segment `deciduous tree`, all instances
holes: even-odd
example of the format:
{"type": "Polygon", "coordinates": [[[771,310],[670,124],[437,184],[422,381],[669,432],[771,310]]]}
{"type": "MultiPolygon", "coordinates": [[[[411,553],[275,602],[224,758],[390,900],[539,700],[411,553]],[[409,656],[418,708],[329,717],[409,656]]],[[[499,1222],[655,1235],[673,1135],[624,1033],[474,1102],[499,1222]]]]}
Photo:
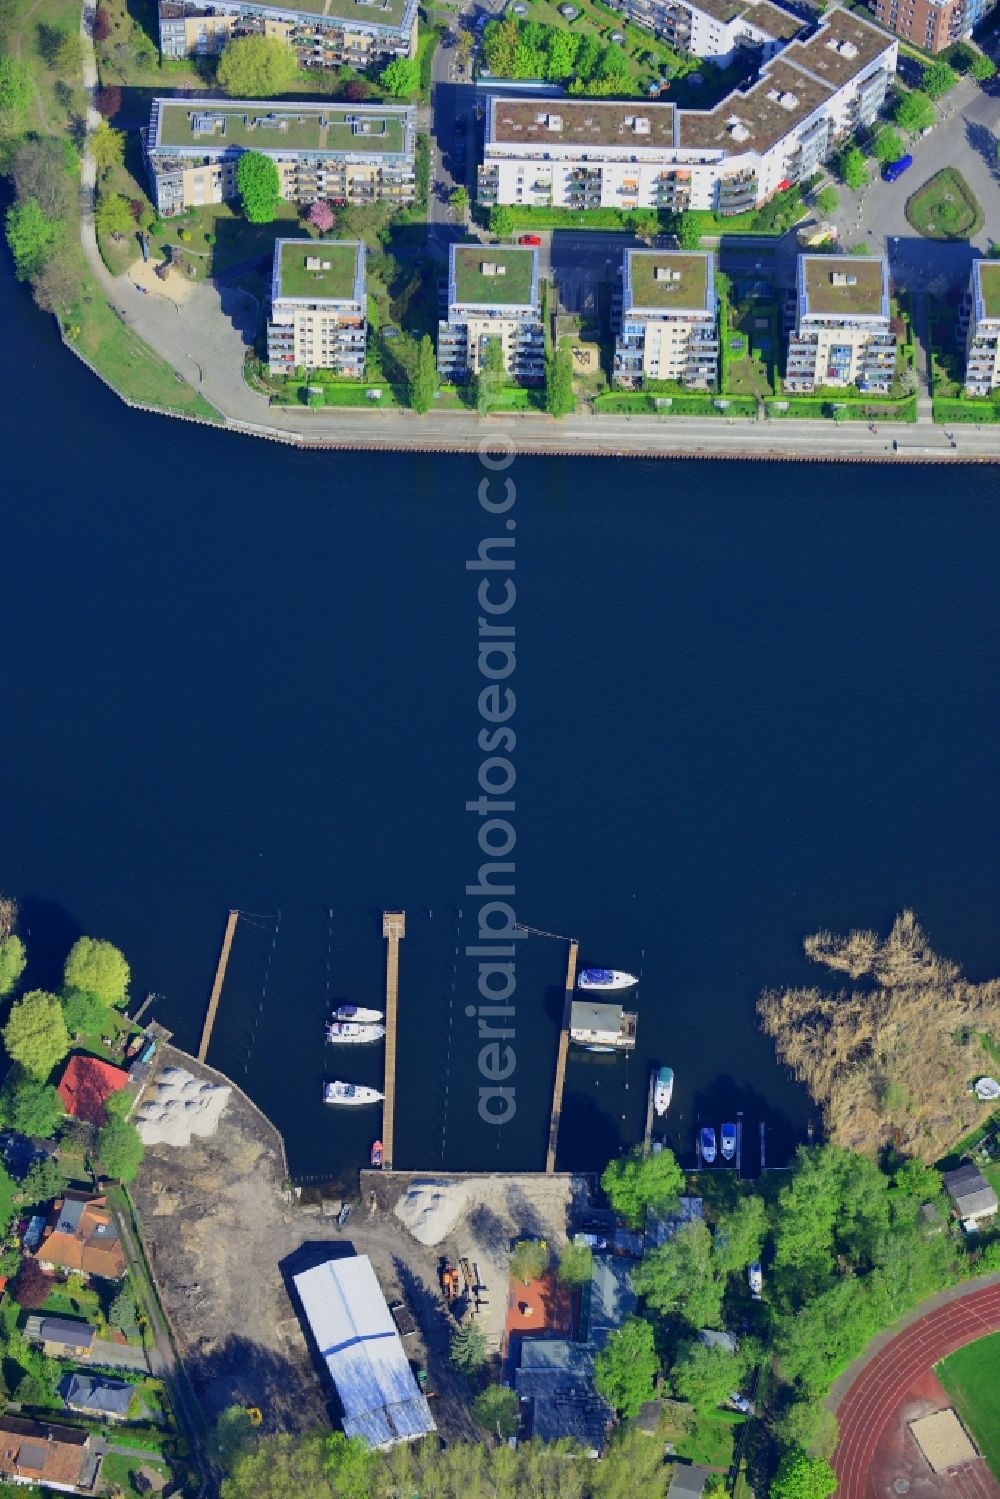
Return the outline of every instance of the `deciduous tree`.
{"type": "Polygon", "coordinates": [[[29,1207],[39,1206],[55,1198],[62,1190],[65,1185],[65,1176],[57,1161],[50,1155],[46,1154],[43,1158],[34,1162],[30,1167],[19,1187],[16,1195],[21,1203],[29,1207]]]}
{"type": "Polygon", "coordinates": [[[996,76],[997,70],[995,63],[985,54],[979,53],[973,60],[969,68],[970,76],[975,80],[981,82],[988,81],[996,76]]]}
{"type": "Polygon", "coordinates": [[[816,194],[816,208],[824,215],[830,215],[837,209],[839,201],[839,195],[834,187],[827,185],[816,194]]]}
{"type": "Polygon", "coordinates": [[[103,193],[99,198],[95,212],[95,223],[99,233],[117,238],[134,230],[135,226],[130,204],[122,195],[115,193],[103,193]]]}
{"type": "Polygon", "coordinates": [[[655,1351],[653,1329],[643,1318],[631,1317],[610,1335],[606,1344],[596,1355],[594,1366],[594,1384],[596,1389],[622,1417],[634,1417],[644,1403],[652,1398],[655,1378],[659,1371],[659,1360],[655,1351]]]}
{"type": "Polygon", "coordinates": [[[50,1277],[44,1272],[36,1259],[29,1255],[23,1258],[16,1275],[10,1283],[9,1288],[12,1298],[25,1309],[36,1309],[42,1306],[51,1292],[53,1283],[50,1277]]]}
{"type": "Polygon", "coordinates": [[[683,1185],[684,1174],[669,1148],[647,1156],[640,1148],[610,1162],[602,1174],[601,1185],[613,1209],[635,1227],[641,1225],[647,1208],[663,1209],[675,1202],[683,1185]]]}
{"type": "Polygon", "coordinates": [[[510,1273],[511,1279],[525,1285],[541,1277],[548,1266],[550,1257],[548,1245],[544,1241],[536,1239],[522,1239],[514,1246],[510,1261],[510,1273]]]}
{"type": "Polygon", "coordinates": [[[593,1267],[593,1255],[590,1246],[583,1242],[577,1243],[571,1242],[565,1245],[560,1255],[558,1270],[559,1279],[565,1284],[574,1287],[588,1285],[591,1279],[593,1267]]]}
{"type": "Polygon", "coordinates": [[[48,136],[27,138],[19,145],[11,160],[10,170],[18,200],[23,201],[33,199],[49,221],[63,220],[69,211],[73,189],[71,174],[73,163],[72,149],[66,140],[48,136]]]}
{"type": "Polygon", "coordinates": [[[720,1214],[717,1223],[713,1250],[716,1267],[723,1273],[741,1271],[759,1259],[768,1225],[765,1205],[761,1197],[755,1194],[740,1199],[736,1206],[720,1214]]]}
{"type": "Polygon", "coordinates": [[[545,408],[549,415],[558,418],[571,413],[576,409],[576,400],[573,390],[572,356],[568,349],[556,349],[546,360],[545,408]]]}
{"type": "Polygon", "coordinates": [[[451,191],[449,199],[450,206],[457,215],[464,216],[469,206],[469,194],[464,185],[459,184],[451,191]]]}
{"type": "Polygon", "coordinates": [[[698,1410],[706,1411],[723,1404],[729,1395],[737,1391],[745,1370],[745,1365],[738,1355],[721,1346],[708,1346],[696,1339],[686,1343],[678,1353],[671,1368],[670,1378],[675,1394],[687,1401],[698,1410]]]}
{"type": "Polygon", "coordinates": [[[510,237],[514,230],[514,218],[510,208],[505,205],[498,204],[491,207],[489,219],[489,227],[492,234],[500,238],[510,237]]]}
{"type": "Polygon", "coordinates": [[[123,164],[125,139],[124,132],[112,128],[106,121],[102,120],[90,137],[90,148],[99,172],[106,173],[123,164]]]}
{"type": "Polygon", "coordinates": [[[958,76],[948,63],[939,58],[924,68],[922,81],[924,90],[933,101],[940,98],[954,87],[958,80],[958,76]]]}
{"type": "Polygon", "coordinates": [[[39,989],[27,993],[13,1005],[3,1033],[4,1043],[9,1056],[35,1077],[45,1080],[53,1068],[66,1054],[69,1049],[70,1040],[58,998],[52,994],[39,989]]]}
{"type": "Polygon", "coordinates": [[[252,223],[268,223],[273,220],[280,198],[280,182],[276,164],[267,156],[257,151],[248,151],[241,156],[237,168],[237,187],[245,217],[252,223]]]}
{"type": "Polygon", "coordinates": [[[105,85],[98,90],[95,96],[95,105],[100,114],[105,118],[110,118],[118,114],[121,108],[122,98],[121,89],[115,85],[105,85]]]}
{"type": "Polygon", "coordinates": [[[29,279],[39,271],[58,240],[61,229],[60,224],[47,218],[35,200],[30,199],[11,205],[7,212],[5,224],[7,240],[14,260],[15,273],[21,279],[29,279]]]}
{"type": "Polygon", "coordinates": [[[714,1265],[711,1233],[702,1220],[695,1220],[681,1226],[668,1241],[646,1254],[631,1276],[634,1288],[645,1299],[648,1306],[662,1314],[676,1314],[697,1328],[718,1326],[721,1319],[721,1306],[724,1284],[714,1265]]]}
{"type": "Polygon", "coordinates": [[[911,90],[902,94],[895,107],[893,117],[896,124],[903,130],[911,134],[916,134],[933,124],[935,117],[934,105],[929,95],[921,90],[911,90]]]}
{"type": "Polygon", "coordinates": [[[333,229],[335,222],[335,215],[329,203],[323,200],[316,200],[310,207],[308,218],[308,223],[321,234],[327,234],[333,229]]]}
{"type": "Polygon", "coordinates": [[[408,98],[418,91],[420,80],[420,70],[418,60],[407,57],[400,57],[395,59],[384,68],[379,76],[379,83],[394,98],[408,98]]]}
{"type": "Polygon", "coordinates": [[[54,53],[54,65],[63,77],[74,78],[82,72],[83,60],[83,50],[81,38],[77,29],[65,32],[59,41],[54,53]]]}
{"type": "MultiPolygon", "coordinates": [[[[86,992],[95,995],[105,1006],[122,1007],[128,1002],[129,966],[122,952],[110,942],[85,936],[77,940],[67,958],[64,970],[64,979],[67,989],[86,992]]],[[[124,199],[119,199],[125,210],[131,224],[131,215],[124,199]]]]}
{"type": "Polygon", "coordinates": [[[134,1126],[122,1119],[111,1118],[98,1133],[96,1145],[97,1154],[106,1174],[110,1177],[126,1184],[133,1180],[143,1159],[144,1151],[142,1140],[134,1126]]]}
{"type": "Polygon", "coordinates": [[[95,12],[92,24],[92,37],[95,42],[102,42],[108,39],[112,30],[112,21],[105,7],[99,6],[95,12]]]}
{"type": "Polygon", "coordinates": [[[872,148],[873,154],[878,161],[883,164],[891,163],[900,159],[905,153],[904,145],[899,135],[889,125],[885,125],[880,128],[875,137],[872,148]]]}
{"type": "Polygon", "coordinates": [[[487,415],[495,403],[498,392],[505,382],[506,374],[502,346],[499,338],[491,337],[486,340],[480,359],[480,368],[474,383],[476,407],[480,415],[487,415]]]}
{"type": "Polygon", "coordinates": [[[44,311],[52,313],[64,313],[75,303],[80,293],[82,278],[82,258],[79,251],[79,245],[72,245],[61,239],[32,278],[32,292],[37,305],[44,311]]]}
{"type": "Polygon", "coordinates": [[[418,344],[416,362],[411,387],[410,397],[413,409],[422,414],[429,410],[433,402],[438,386],[438,376],[433,345],[429,336],[425,335],[418,344]]]}
{"type": "Polygon", "coordinates": [[[13,1066],[9,1072],[0,1091],[0,1120],[6,1126],[26,1135],[47,1139],[54,1136],[63,1114],[63,1105],[55,1088],[32,1075],[19,1066],[13,1066]]]}
{"type": "Polygon", "coordinates": [[[0,123],[5,131],[15,128],[22,120],[32,98],[32,88],[30,72],[22,62],[9,54],[0,55],[0,123]]]}
{"type": "Polygon", "coordinates": [[[484,30],[483,51],[485,60],[490,71],[494,76],[510,78],[514,76],[515,57],[520,37],[520,31],[516,20],[511,18],[501,21],[490,22],[484,30]]]}
{"type": "Polygon", "coordinates": [[[770,1499],[826,1499],[835,1492],[837,1485],[836,1477],[828,1461],[821,1458],[811,1458],[804,1451],[793,1449],[783,1456],[769,1490],[770,1499]]]}
{"type": "Polygon", "coordinates": [[[231,97],[252,99],[270,97],[281,93],[293,79],[298,67],[296,55],[289,43],[277,38],[259,35],[236,37],[227,43],[222,52],[217,69],[217,82],[231,97]]]}
{"type": "Polygon", "coordinates": [[[864,154],[858,146],[852,145],[843,152],[839,161],[839,172],[844,184],[854,192],[863,187],[868,180],[868,169],[864,154]]]}
{"type": "Polygon", "coordinates": [[[550,81],[560,82],[572,76],[581,44],[581,34],[558,28],[552,28],[546,40],[545,51],[546,56],[545,75],[550,81]]]}
{"type": "Polygon", "coordinates": [[[26,965],[26,952],[23,942],[15,933],[0,939],[0,996],[7,996],[17,986],[26,965]]]}
{"type": "Polygon", "coordinates": [[[482,1429],[501,1440],[505,1440],[516,1435],[519,1428],[519,1399],[516,1391],[503,1385],[491,1384],[477,1395],[472,1406],[473,1418],[482,1429]]]}

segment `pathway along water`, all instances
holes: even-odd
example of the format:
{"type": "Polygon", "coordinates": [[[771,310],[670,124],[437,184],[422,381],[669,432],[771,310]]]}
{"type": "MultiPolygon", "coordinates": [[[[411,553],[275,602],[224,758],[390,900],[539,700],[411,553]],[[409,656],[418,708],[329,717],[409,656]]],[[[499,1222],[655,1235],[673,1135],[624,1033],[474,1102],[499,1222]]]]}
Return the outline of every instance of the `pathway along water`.
{"type": "MultiPolygon", "coordinates": [[[[499,1130],[479,1120],[474,965],[465,955],[479,859],[471,800],[479,771],[476,577],[464,568],[486,531],[476,492],[483,472],[474,459],[297,453],[126,411],[61,348],[52,329],[5,274],[0,284],[5,381],[3,849],[0,884],[21,897],[33,982],[54,982],[68,944],[81,929],[119,942],[180,1046],[196,1048],[228,908],[255,914],[239,924],[209,1054],[284,1130],[293,1172],[325,1176],[366,1162],[378,1112],[323,1107],[324,1074],[381,1086],[380,1048],[332,1054],[321,1029],[331,1001],[383,1006],[382,910],[406,909],[408,934],[400,949],[395,1161],[400,1168],[543,1168],[562,995],[566,946],[533,935],[518,945],[516,1117],[499,1130]]],[[[580,959],[640,972],[638,1046],[632,1058],[570,1056],[559,1165],[591,1168],[642,1133],[649,1063],[673,1065],[677,1081],[666,1134],[689,1160],[696,1122],[743,1117],[745,1142],[766,1119],[768,1161],[778,1164],[804,1132],[811,1110],[754,1027],[754,1000],[763,985],[817,978],[800,956],[803,933],[861,923],[885,927],[898,907],[914,905],[936,945],[979,978],[999,971],[996,756],[1000,646],[995,590],[1000,544],[1000,481],[991,469],[889,471],[841,468],[517,460],[517,916],[531,926],[580,936],[580,959]]]]}

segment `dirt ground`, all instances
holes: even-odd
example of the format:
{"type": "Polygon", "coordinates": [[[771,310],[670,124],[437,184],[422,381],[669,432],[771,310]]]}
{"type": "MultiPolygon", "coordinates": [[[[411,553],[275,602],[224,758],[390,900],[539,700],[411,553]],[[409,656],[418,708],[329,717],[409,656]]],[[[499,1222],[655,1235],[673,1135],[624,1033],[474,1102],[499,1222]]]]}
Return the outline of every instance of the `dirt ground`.
{"type": "MultiPolygon", "coordinates": [[[[442,1254],[476,1259],[490,1305],[482,1311],[484,1330],[496,1345],[505,1302],[507,1253],[512,1236],[547,1234],[556,1245],[564,1237],[566,1206],[577,1191],[566,1178],[490,1178],[490,1203],[478,1188],[473,1209],[441,1245],[426,1247],[414,1240],[391,1211],[405,1187],[405,1179],[385,1178],[372,1194],[369,1173],[348,1225],[339,1229],[334,1215],[340,1203],[301,1202],[284,1187],[285,1170],[279,1134],[234,1090],[216,1135],[182,1148],[149,1146],[133,1191],[160,1294],[193,1383],[210,1419],[233,1401],[260,1406],[268,1429],[302,1431],[329,1423],[330,1388],[310,1349],[288,1290],[291,1275],[326,1254],[368,1253],[388,1301],[403,1300],[419,1326],[403,1343],[412,1362],[428,1369],[432,1409],[442,1435],[449,1441],[471,1436],[467,1384],[448,1367],[447,1353],[457,1320],[440,1295],[438,1272],[442,1254]]],[[[176,1065],[216,1083],[225,1078],[166,1046],[160,1051],[160,1066],[176,1065]]],[[[454,1312],[471,1314],[461,1302],[454,1312]]]]}

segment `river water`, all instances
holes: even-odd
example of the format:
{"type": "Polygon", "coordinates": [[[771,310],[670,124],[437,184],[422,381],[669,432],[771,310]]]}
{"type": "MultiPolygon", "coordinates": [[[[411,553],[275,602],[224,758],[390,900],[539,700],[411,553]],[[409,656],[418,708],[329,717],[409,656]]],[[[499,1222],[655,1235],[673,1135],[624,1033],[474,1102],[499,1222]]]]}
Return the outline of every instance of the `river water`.
{"type": "MultiPolygon", "coordinates": [[[[476,500],[483,469],[474,458],[300,453],[128,411],[61,348],[51,328],[6,274],[1,281],[4,385],[2,846],[0,885],[20,896],[34,982],[55,982],[67,946],[81,930],[120,943],[133,964],[135,994],[160,993],[154,1012],[184,1046],[196,1046],[228,907],[243,910],[209,1058],[243,1085],[285,1133],[294,1173],[328,1178],[365,1160],[378,1112],[331,1110],[320,1102],[324,1075],[379,1083],[380,1049],[335,1053],[322,1044],[322,1023],[333,1001],[383,1006],[382,909],[402,907],[396,1165],[420,1170],[542,1167],[567,948],[543,936],[519,943],[514,1023],[516,1116],[501,1128],[480,1119],[475,961],[464,954],[476,922],[479,817],[464,806],[479,794],[478,581],[465,567],[484,536],[504,534],[476,500]]],[[[696,1124],[742,1115],[748,1141],[765,1122],[768,1163],[785,1161],[815,1114],[753,1024],[760,989],[810,978],[800,938],[819,927],[886,926],[900,907],[914,906],[936,945],[978,979],[1000,971],[998,816],[1000,478],[995,470],[518,459],[508,472],[516,486],[516,788],[515,909],[523,923],[581,939],[581,960],[640,972],[635,1056],[571,1059],[559,1164],[592,1169],[641,1133],[649,1063],[671,1063],[678,1078],[666,1138],[690,1161],[696,1124]]]]}

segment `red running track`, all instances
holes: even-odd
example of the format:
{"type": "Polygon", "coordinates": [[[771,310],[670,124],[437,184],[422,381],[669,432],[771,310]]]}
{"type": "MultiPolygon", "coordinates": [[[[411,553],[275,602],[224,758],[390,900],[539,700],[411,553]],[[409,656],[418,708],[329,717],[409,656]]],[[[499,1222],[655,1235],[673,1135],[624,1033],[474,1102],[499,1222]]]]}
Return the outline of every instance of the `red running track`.
{"type": "MultiPolygon", "coordinates": [[[[915,1381],[947,1355],[975,1339],[1000,1330],[1000,1282],[968,1294],[943,1305],[907,1327],[865,1365],[836,1408],[841,1434],[832,1462],[838,1479],[838,1499],[865,1499],[869,1468],[885,1427],[915,1381]]],[[[968,1486],[969,1499],[982,1489],[975,1483],[968,1486]]]]}

